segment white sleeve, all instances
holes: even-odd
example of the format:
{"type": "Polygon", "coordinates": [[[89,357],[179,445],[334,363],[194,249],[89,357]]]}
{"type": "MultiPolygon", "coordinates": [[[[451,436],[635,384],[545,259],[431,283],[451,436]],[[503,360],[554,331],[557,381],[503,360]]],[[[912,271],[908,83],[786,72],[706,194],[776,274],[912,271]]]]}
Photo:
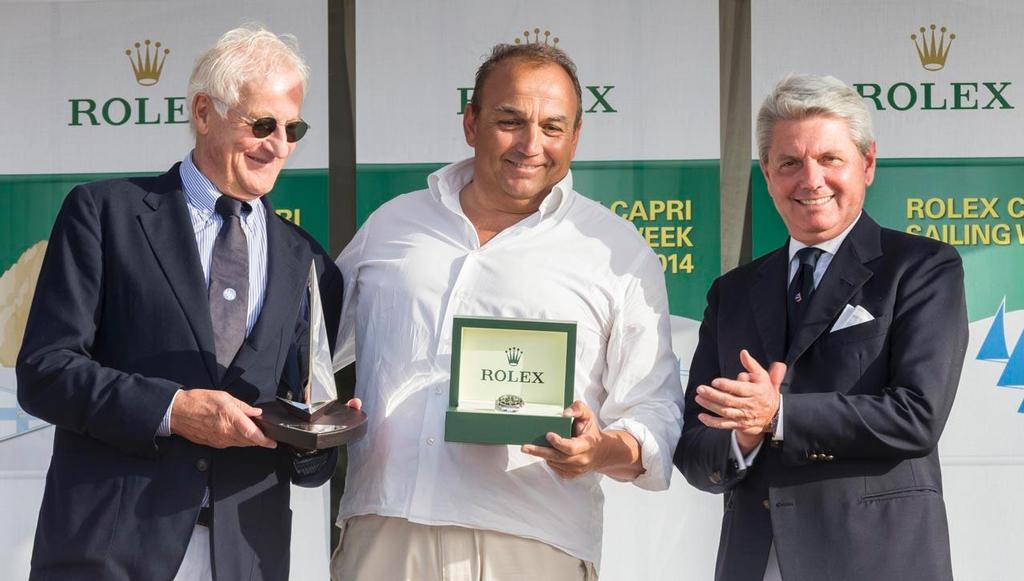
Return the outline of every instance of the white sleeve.
{"type": "Polygon", "coordinates": [[[640,445],[644,472],[632,482],[636,485],[647,490],[663,490],[668,488],[672,472],[672,457],[681,433],[683,394],[679,371],[679,363],[672,349],[667,293],[660,263],[651,250],[641,253],[633,271],[635,275],[627,285],[622,303],[613,322],[606,352],[606,365],[603,382],[607,397],[600,407],[599,416],[606,430],[623,430],[634,436],[640,445]]]}
{"type": "Polygon", "coordinates": [[[742,472],[747,469],[752,465],[760,450],[763,444],[763,441],[757,445],[751,453],[744,457],[739,447],[734,430],[730,432],[731,440],[731,447],[733,457],[737,464],[737,470],[742,472]]]}
{"type": "Polygon", "coordinates": [[[343,291],[341,316],[333,361],[334,372],[336,372],[354,362],[356,358],[355,347],[355,341],[356,323],[355,318],[358,284],[359,268],[362,261],[363,251],[371,228],[372,214],[359,229],[337,258],[336,263],[343,277],[343,291]]]}

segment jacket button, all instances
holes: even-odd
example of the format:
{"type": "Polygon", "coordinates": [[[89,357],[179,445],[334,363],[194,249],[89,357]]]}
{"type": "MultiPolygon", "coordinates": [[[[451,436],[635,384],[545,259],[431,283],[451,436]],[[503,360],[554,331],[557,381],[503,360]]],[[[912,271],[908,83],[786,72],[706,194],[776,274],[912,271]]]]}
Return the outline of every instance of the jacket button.
{"type": "Polygon", "coordinates": [[[770,503],[768,499],[764,499],[762,502],[762,505],[764,509],[769,510],[770,508],[770,503]]]}
{"type": "Polygon", "coordinates": [[[713,471],[709,477],[710,482],[714,484],[719,484],[721,481],[721,475],[719,471],[713,471]]]}
{"type": "Polygon", "coordinates": [[[201,472],[205,472],[209,466],[209,461],[205,458],[200,458],[196,460],[195,465],[196,469],[201,472]]]}
{"type": "Polygon", "coordinates": [[[779,440],[772,439],[770,442],[770,447],[774,448],[778,448],[782,442],[779,440]]]}
{"type": "Polygon", "coordinates": [[[834,458],[834,456],[830,454],[828,455],[826,455],[825,458],[828,461],[832,461],[834,458]]]}
{"type": "Polygon", "coordinates": [[[815,461],[819,459],[819,455],[816,453],[810,453],[808,457],[810,460],[815,461]]]}

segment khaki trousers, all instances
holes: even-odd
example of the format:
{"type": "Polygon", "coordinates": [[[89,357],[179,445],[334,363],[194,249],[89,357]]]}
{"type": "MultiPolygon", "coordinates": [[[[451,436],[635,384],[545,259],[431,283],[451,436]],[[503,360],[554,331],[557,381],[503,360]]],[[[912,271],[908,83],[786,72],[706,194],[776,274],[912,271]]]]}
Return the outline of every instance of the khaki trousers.
{"type": "Polygon", "coordinates": [[[597,575],[592,565],[542,542],[492,531],[452,526],[434,526],[418,524],[399,518],[366,515],[352,518],[346,521],[341,540],[331,559],[331,576],[333,581],[543,581],[597,581],[597,575]]]}
{"type": "Polygon", "coordinates": [[[182,562],[175,576],[173,581],[213,581],[210,545],[210,530],[204,526],[195,525],[182,562]]]}

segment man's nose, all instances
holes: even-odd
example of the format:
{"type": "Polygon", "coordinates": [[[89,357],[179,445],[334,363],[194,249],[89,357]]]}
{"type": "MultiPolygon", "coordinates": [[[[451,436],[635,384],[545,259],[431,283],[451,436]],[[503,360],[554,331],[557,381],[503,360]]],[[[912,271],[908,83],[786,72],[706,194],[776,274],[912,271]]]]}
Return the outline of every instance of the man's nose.
{"type": "Polygon", "coordinates": [[[801,173],[801,186],[808,191],[815,191],[825,185],[824,172],[823,168],[815,161],[811,160],[803,165],[801,173]]]}
{"type": "Polygon", "coordinates": [[[542,151],[542,143],[543,133],[540,127],[533,125],[526,125],[520,133],[520,139],[518,145],[518,150],[524,155],[530,156],[539,155],[542,151]]]}
{"type": "Polygon", "coordinates": [[[274,132],[267,136],[264,140],[264,147],[268,148],[276,158],[286,158],[290,153],[292,149],[292,145],[288,143],[284,125],[279,123],[274,132]]]}

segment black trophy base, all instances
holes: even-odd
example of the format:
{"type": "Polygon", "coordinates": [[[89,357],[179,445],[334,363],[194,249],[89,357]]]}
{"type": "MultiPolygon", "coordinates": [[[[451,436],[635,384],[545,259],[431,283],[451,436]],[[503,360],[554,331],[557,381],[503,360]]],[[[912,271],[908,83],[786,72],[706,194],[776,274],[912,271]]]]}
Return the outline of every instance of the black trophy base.
{"type": "Polygon", "coordinates": [[[309,421],[299,418],[286,408],[287,404],[275,401],[257,405],[263,412],[260,417],[253,418],[256,423],[269,438],[301,450],[317,450],[337,447],[358,439],[365,435],[367,428],[367,417],[364,412],[342,405],[333,406],[317,417],[309,421]]]}

